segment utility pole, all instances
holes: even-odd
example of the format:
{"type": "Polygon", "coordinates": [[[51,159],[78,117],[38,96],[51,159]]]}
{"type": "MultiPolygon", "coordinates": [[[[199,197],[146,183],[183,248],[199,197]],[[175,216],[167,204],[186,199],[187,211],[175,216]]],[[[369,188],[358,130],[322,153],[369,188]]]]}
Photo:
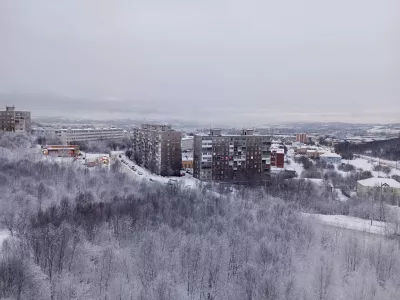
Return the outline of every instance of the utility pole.
{"type": "Polygon", "coordinates": [[[383,200],[382,193],[383,185],[385,184],[381,183],[380,184],[380,219],[381,221],[385,221],[384,214],[383,200]]]}

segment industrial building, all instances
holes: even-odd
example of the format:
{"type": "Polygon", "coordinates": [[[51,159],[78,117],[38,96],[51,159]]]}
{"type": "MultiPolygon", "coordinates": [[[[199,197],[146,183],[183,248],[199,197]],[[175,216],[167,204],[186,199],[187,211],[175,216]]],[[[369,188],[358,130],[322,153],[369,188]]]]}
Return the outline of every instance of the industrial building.
{"type": "Polygon", "coordinates": [[[125,135],[125,130],[118,128],[99,128],[77,129],[72,129],[61,129],[56,131],[55,134],[61,141],[64,144],[69,144],[77,142],[97,141],[102,140],[122,140],[125,135]]]}
{"type": "Polygon", "coordinates": [[[31,129],[31,113],[27,111],[16,111],[14,106],[7,106],[5,111],[0,111],[0,131],[21,132],[25,132],[30,133],[31,129]]]}
{"type": "Polygon", "coordinates": [[[241,135],[222,135],[220,129],[212,129],[208,135],[196,135],[194,139],[194,158],[193,163],[194,173],[194,177],[205,181],[215,181],[237,183],[257,183],[265,181],[270,176],[271,158],[271,136],[254,135],[253,129],[243,130],[241,135]]]}
{"type": "Polygon", "coordinates": [[[158,175],[165,176],[179,176],[182,167],[181,144],[181,132],[173,130],[171,126],[167,125],[162,125],[142,124],[140,128],[135,128],[133,132],[133,137],[134,143],[133,147],[134,151],[134,158],[137,163],[158,175]]]}

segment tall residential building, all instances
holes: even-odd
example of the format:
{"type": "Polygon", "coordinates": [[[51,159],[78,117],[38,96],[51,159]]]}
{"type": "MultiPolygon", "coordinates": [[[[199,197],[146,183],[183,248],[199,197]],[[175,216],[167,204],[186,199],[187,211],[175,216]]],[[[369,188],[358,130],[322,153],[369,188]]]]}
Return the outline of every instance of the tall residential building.
{"type": "Polygon", "coordinates": [[[300,142],[306,144],[308,142],[307,135],[306,133],[300,133],[296,134],[296,142],[300,142]]]}
{"type": "Polygon", "coordinates": [[[118,128],[90,128],[86,129],[62,129],[55,131],[55,135],[60,139],[63,144],[73,144],[76,142],[97,141],[100,140],[122,140],[125,136],[125,130],[118,128]]]}
{"type": "Polygon", "coordinates": [[[194,139],[194,177],[203,180],[207,181],[211,180],[215,181],[237,183],[253,183],[265,181],[270,176],[271,154],[270,150],[271,142],[271,136],[254,135],[252,130],[243,130],[241,135],[222,135],[220,129],[212,129],[209,135],[196,135],[194,139]]]}
{"type": "Polygon", "coordinates": [[[14,106],[9,106],[11,107],[6,107],[6,111],[0,111],[0,131],[23,132],[31,132],[31,113],[27,111],[16,111],[14,106]]]}
{"type": "Polygon", "coordinates": [[[135,128],[133,133],[134,145],[134,158],[139,164],[154,173],[163,176],[179,176],[182,167],[181,144],[181,132],[173,130],[171,126],[167,125],[160,125],[142,124],[140,128],[135,128]]]}
{"type": "Polygon", "coordinates": [[[285,156],[284,149],[278,148],[275,148],[271,149],[271,166],[279,169],[283,169],[284,168],[284,164],[285,156]]]}

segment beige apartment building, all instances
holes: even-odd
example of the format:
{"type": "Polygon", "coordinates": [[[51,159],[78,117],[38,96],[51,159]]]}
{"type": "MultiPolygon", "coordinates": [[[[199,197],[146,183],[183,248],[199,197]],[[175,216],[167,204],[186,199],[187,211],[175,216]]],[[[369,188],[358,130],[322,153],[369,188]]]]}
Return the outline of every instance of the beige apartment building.
{"type": "Polygon", "coordinates": [[[142,124],[141,127],[134,129],[133,134],[134,145],[133,146],[135,159],[137,163],[158,175],[165,176],[179,176],[182,167],[181,144],[181,132],[176,131],[169,125],[162,125],[142,124]]]}

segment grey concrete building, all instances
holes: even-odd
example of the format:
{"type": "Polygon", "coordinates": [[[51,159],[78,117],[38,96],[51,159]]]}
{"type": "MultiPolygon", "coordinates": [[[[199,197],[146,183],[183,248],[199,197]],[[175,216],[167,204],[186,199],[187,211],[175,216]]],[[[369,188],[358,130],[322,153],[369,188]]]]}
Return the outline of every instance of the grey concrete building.
{"type": "Polygon", "coordinates": [[[254,135],[252,130],[243,130],[241,135],[222,135],[220,129],[212,129],[208,135],[196,135],[194,139],[194,158],[193,163],[194,173],[194,177],[206,181],[213,181],[237,183],[260,183],[265,181],[270,175],[271,155],[270,146],[271,148],[271,136],[254,135]]]}
{"type": "Polygon", "coordinates": [[[26,132],[30,133],[31,129],[31,113],[27,111],[16,111],[14,106],[9,106],[11,107],[6,107],[6,111],[0,111],[0,131],[21,132],[26,132]]]}
{"type": "Polygon", "coordinates": [[[92,128],[78,129],[74,129],[68,128],[70,129],[61,129],[55,131],[55,136],[60,139],[63,144],[73,144],[76,142],[88,142],[92,141],[113,140],[123,140],[125,136],[125,131],[120,128],[92,128]]]}
{"type": "Polygon", "coordinates": [[[181,144],[181,132],[173,130],[171,126],[167,125],[160,125],[142,124],[140,128],[135,128],[133,132],[134,147],[134,156],[136,161],[142,166],[154,173],[163,176],[179,176],[182,167],[181,144]]]}

